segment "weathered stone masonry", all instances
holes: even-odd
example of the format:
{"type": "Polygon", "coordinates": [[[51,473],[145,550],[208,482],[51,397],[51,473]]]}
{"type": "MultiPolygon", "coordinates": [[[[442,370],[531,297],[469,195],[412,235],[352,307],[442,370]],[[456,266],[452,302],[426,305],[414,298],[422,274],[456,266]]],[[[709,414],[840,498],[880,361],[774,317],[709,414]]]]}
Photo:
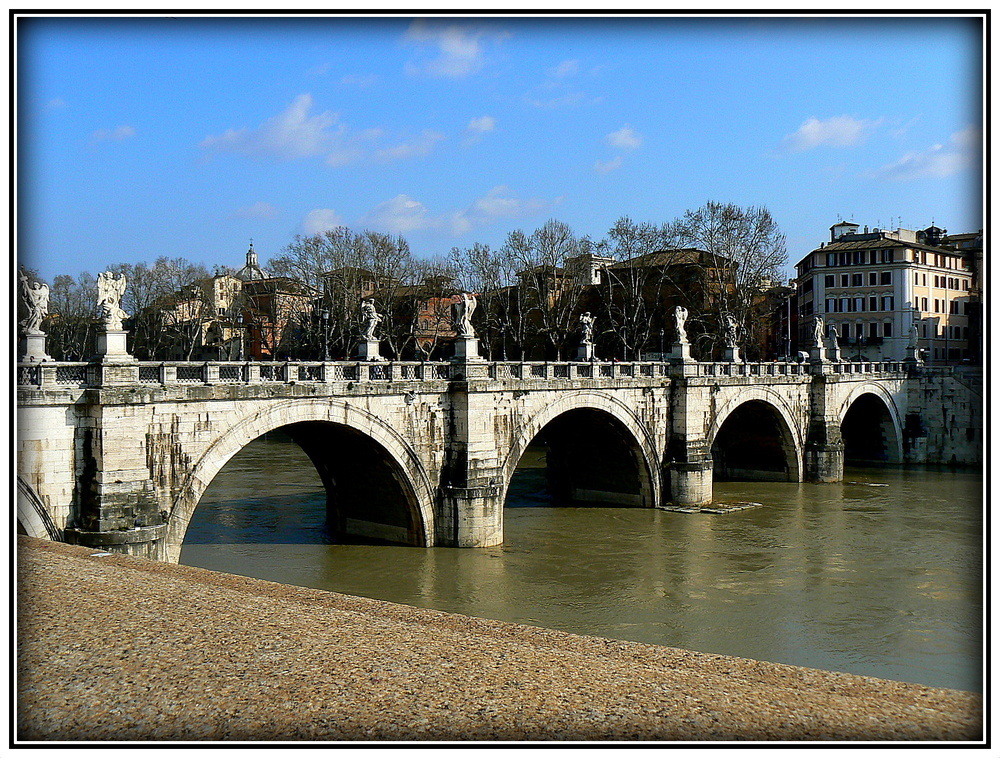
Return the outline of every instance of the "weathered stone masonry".
{"type": "MultiPolygon", "coordinates": [[[[868,430],[889,462],[974,464],[981,461],[981,380],[977,374],[900,364],[572,363],[490,363],[474,360],[443,364],[363,363],[287,364],[25,364],[18,368],[18,523],[28,534],[176,561],[191,517],[206,487],[231,457],[260,435],[281,427],[289,431],[315,464],[345,533],[418,545],[473,547],[499,544],[503,539],[503,504],[510,479],[529,443],[540,433],[552,436],[551,467],[564,473],[567,497],[645,507],[704,504],[712,499],[713,447],[728,440],[727,455],[742,453],[728,428],[749,408],[773,439],[772,454],[781,464],[767,475],[794,481],[838,481],[842,476],[846,450],[840,431],[849,410],[861,397],[881,414],[868,430]]],[[[736,461],[735,471],[753,465],[736,461]]]]}

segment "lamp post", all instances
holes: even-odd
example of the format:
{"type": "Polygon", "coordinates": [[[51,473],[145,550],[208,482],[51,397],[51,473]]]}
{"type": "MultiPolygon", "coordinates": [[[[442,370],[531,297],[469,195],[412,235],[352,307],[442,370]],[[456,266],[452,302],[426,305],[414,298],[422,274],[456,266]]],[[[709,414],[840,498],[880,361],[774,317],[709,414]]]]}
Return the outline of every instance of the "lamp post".
{"type": "Polygon", "coordinates": [[[659,331],[660,345],[660,355],[659,359],[661,362],[665,360],[664,357],[665,341],[664,343],[665,334],[665,330],[661,327],[659,331]]]}
{"type": "Polygon", "coordinates": [[[329,309],[324,308],[321,313],[323,328],[324,361],[330,361],[329,346],[329,332],[328,328],[329,324],[329,309]]]}
{"type": "Polygon", "coordinates": [[[243,326],[244,318],[242,313],[237,314],[238,340],[238,360],[242,362],[244,359],[244,333],[243,326]]]}

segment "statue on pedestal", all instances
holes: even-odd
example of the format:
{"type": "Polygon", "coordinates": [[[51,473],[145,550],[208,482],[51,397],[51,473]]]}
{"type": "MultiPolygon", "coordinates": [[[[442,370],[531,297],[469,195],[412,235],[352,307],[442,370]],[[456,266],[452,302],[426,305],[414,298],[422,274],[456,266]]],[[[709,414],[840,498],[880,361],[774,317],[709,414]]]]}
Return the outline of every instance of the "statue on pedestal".
{"type": "Polygon", "coordinates": [[[823,317],[818,315],[814,317],[813,326],[813,346],[819,348],[823,347],[825,336],[825,327],[823,317]]]}
{"type": "Polygon", "coordinates": [[[367,298],[362,301],[360,309],[361,319],[362,325],[361,330],[363,339],[367,341],[375,341],[375,330],[378,324],[381,323],[384,317],[376,311],[373,298],[367,298]]]}
{"type": "Polygon", "coordinates": [[[589,312],[585,312],[582,316],[581,314],[579,321],[582,335],[582,343],[589,344],[593,342],[593,334],[595,319],[589,312]]]}
{"type": "Polygon", "coordinates": [[[733,316],[729,314],[726,314],[725,319],[725,336],[726,346],[730,348],[736,348],[737,346],[739,327],[737,322],[733,316]]]}
{"type": "Polygon", "coordinates": [[[105,331],[122,331],[122,321],[129,316],[120,306],[126,286],[126,278],[124,274],[117,275],[107,270],[98,276],[98,308],[99,316],[103,320],[105,331]]]}
{"type": "Polygon", "coordinates": [[[41,325],[48,312],[49,293],[50,291],[48,285],[38,280],[29,281],[27,274],[22,265],[19,272],[19,292],[22,306],[26,315],[19,323],[23,333],[35,335],[42,334],[41,325]]]}
{"type": "Polygon", "coordinates": [[[674,310],[674,317],[675,329],[677,340],[677,344],[686,345],[688,341],[685,324],[688,317],[688,310],[682,306],[676,306],[674,310]]]}
{"type": "Polygon", "coordinates": [[[460,300],[453,304],[453,319],[454,325],[459,337],[468,338],[476,336],[471,321],[472,314],[476,308],[477,302],[475,295],[466,292],[460,293],[460,300]]]}

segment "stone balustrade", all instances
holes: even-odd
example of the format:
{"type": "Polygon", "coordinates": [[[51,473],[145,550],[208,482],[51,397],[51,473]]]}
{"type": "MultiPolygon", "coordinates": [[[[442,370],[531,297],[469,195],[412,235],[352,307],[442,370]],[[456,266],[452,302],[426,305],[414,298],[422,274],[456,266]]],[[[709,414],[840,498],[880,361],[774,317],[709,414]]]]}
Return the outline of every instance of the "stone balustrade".
{"type": "MultiPolygon", "coordinates": [[[[427,381],[450,380],[456,376],[453,362],[360,361],[310,362],[157,362],[124,363],[114,366],[114,383],[158,386],[212,384],[276,384],[359,382],[427,381]]],[[[586,379],[649,379],[671,376],[680,365],[666,362],[545,362],[497,361],[484,363],[489,380],[521,382],[586,379]]],[[[718,362],[695,362],[683,364],[684,375],[690,377],[773,377],[806,376],[814,373],[853,374],[905,373],[913,367],[901,361],[800,363],[775,361],[755,363],[718,362]]],[[[100,363],[78,362],[18,363],[16,378],[18,387],[75,387],[98,386],[109,383],[100,363]]],[[[935,367],[949,371],[951,367],[935,367]]]]}

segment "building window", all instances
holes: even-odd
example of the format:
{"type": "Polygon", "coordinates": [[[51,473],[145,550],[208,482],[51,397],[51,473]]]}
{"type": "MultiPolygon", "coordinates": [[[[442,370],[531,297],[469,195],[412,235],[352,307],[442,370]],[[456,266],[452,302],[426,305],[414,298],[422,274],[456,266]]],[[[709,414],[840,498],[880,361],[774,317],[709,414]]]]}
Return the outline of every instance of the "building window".
{"type": "Polygon", "coordinates": [[[889,263],[893,262],[894,258],[894,250],[890,249],[883,251],[883,263],[889,263]]]}
{"type": "Polygon", "coordinates": [[[869,305],[868,310],[873,312],[878,310],[878,300],[877,296],[869,296],[869,305]]]}
{"type": "Polygon", "coordinates": [[[915,272],[914,277],[914,285],[919,286],[920,282],[920,274],[915,272]]]}
{"type": "Polygon", "coordinates": [[[832,313],[836,312],[836,303],[837,303],[836,299],[826,299],[825,309],[827,313],[832,313]]]}
{"type": "Polygon", "coordinates": [[[846,323],[841,325],[841,336],[844,340],[848,340],[850,335],[850,324],[846,323]]]}
{"type": "Polygon", "coordinates": [[[836,266],[837,257],[835,253],[827,253],[827,266],[830,267],[836,266]]]}
{"type": "Polygon", "coordinates": [[[885,271],[880,273],[880,284],[887,285],[892,283],[892,271],[885,271]]]}
{"type": "Polygon", "coordinates": [[[861,297],[857,297],[859,298],[854,298],[854,311],[860,312],[865,310],[865,298],[861,297]]]}
{"type": "Polygon", "coordinates": [[[829,288],[830,287],[836,287],[835,283],[836,279],[835,275],[826,275],[824,278],[824,286],[829,288]]]}
{"type": "Polygon", "coordinates": [[[879,252],[875,250],[871,250],[870,252],[869,263],[873,264],[877,263],[877,252],[879,252]]]}
{"type": "Polygon", "coordinates": [[[850,274],[841,274],[841,286],[846,287],[850,286],[850,274]]]}
{"type": "Polygon", "coordinates": [[[894,310],[894,300],[893,296],[882,296],[882,310],[886,311],[890,311],[894,310]]]}
{"type": "Polygon", "coordinates": [[[839,312],[849,312],[850,304],[850,300],[846,298],[842,298],[839,302],[839,312]]]}
{"type": "Polygon", "coordinates": [[[892,322],[884,322],[882,326],[883,326],[883,337],[892,337],[892,322]]]}
{"type": "Polygon", "coordinates": [[[922,298],[921,299],[921,310],[925,312],[929,311],[928,310],[928,301],[926,297],[922,298]]]}
{"type": "Polygon", "coordinates": [[[878,274],[875,272],[869,272],[868,282],[870,286],[877,285],[878,281],[878,274]]]}
{"type": "Polygon", "coordinates": [[[857,273],[852,275],[852,286],[858,287],[859,286],[863,286],[863,274],[857,273]]]}
{"type": "Polygon", "coordinates": [[[869,325],[869,337],[874,339],[878,337],[878,324],[875,322],[871,322],[869,325]]]}

